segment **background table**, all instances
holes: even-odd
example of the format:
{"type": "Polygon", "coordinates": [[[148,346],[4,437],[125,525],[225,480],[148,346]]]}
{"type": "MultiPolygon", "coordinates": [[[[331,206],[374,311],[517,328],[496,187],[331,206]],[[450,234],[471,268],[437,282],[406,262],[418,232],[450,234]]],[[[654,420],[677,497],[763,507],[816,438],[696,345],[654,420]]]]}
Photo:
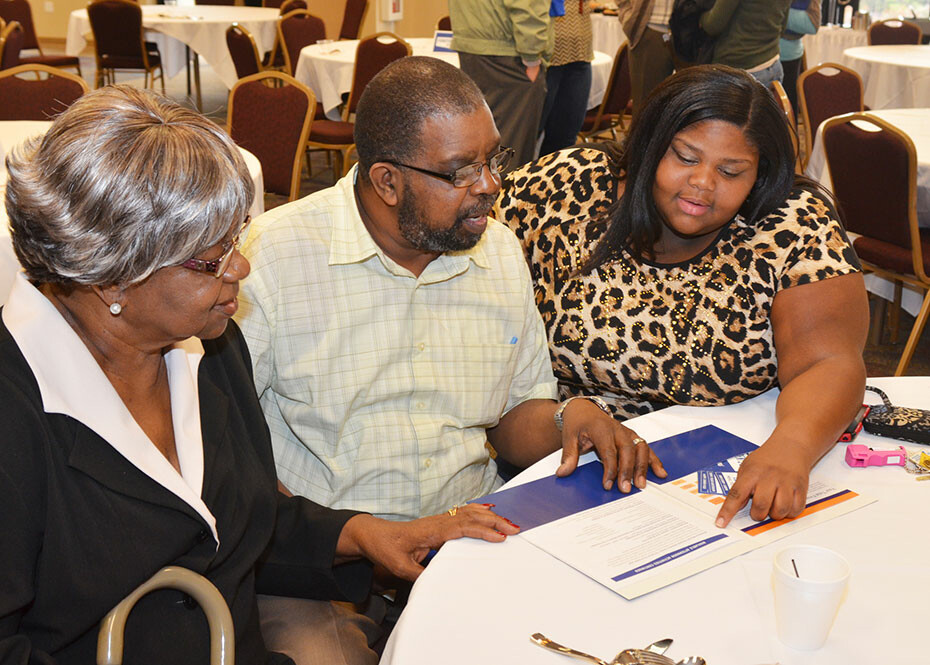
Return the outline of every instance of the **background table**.
{"type": "MultiPolygon", "coordinates": [[[[918,164],[917,185],[917,206],[918,222],[920,226],[930,228],[930,108],[906,108],[904,109],[885,109],[869,113],[894,125],[910,136],[916,147],[918,164]]],[[[805,172],[806,175],[818,181],[826,187],[832,190],[832,184],[826,162],[821,133],[819,128],[812,153],[805,172]]],[[[867,275],[865,279],[868,290],[890,301],[893,300],[893,283],[874,275],[867,275]]],[[[902,292],[902,307],[915,317],[923,301],[923,292],[905,287],[902,292]]]]}
{"type": "MultiPolygon", "coordinates": [[[[358,40],[344,40],[330,43],[309,45],[301,51],[294,77],[311,88],[330,119],[337,120],[341,119],[338,108],[342,101],[342,94],[350,91],[358,40]]],[[[596,51],[592,67],[592,83],[587,108],[592,108],[600,104],[606,90],[610,75],[612,56],[596,51]]],[[[436,57],[458,67],[459,61],[457,52],[433,51],[433,38],[412,38],[406,40],[411,44],[413,55],[436,57]]]]}
{"type": "MultiPolygon", "coordinates": [[[[21,269],[12,247],[5,203],[5,193],[7,175],[4,161],[0,158],[0,200],[4,201],[0,206],[0,305],[5,303],[16,273],[21,269]]],[[[10,151],[12,147],[32,136],[43,134],[47,132],[52,122],[42,121],[0,121],[0,156],[10,151]]],[[[260,162],[250,151],[240,148],[255,187],[255,197],[249,212],[253,219],[264,211],[263,177],[260,162]]]]}
{"type": "Polygon", "coordinates": [[[803,36],[802,39],[808,68],[823,62],[832,62],[842,64],[843,52],[848,48],[867,45],[867,31],[859,30],[833,25],[821,26],[816,34],[803,36]]]}
{"type": "MultiPolygon", "coordinates": [[[[676,639],[668,654],[676,660],[692,654],[704,656],[709,665],[849,665],[853,663],[926,663],[925,629],[928,592],[923,581],[930,536],[922,519],[930,498],[930,482],[918,482],[900,467],[852,469],[843,462],[844,447],[838,444],[816,467],[831,478],[879,500],[857,511],[807,529],[633,601],[626,600],[516,536],[499,545],[466,539],[446,543],[414,586],[409,603],[387,645],[381,665],[473,665],[477,663],[518,663],[522,665],[569,665],[576,661],[545,651],[530,642],[529,635],[538,631],[561,643],[610,659],[625,646],[643,646],[664,636],[676,639]],[[799,652],[782,646],[775,634],[771,572],[773,555],[788,544],[821,544],[845,555],[853,568],[848,593],[826,645],[817,652],[799,652]]],[[[674,407],[629,421],[630,427],[648,440],[655,440],[711,423],[761,445],[773,427],[776,390],[743,403],[722,407],[674,407]]],[[[930,408],[930,377],[868,380],[886,391],[895,404],[930,408]]],[[[559,463],[556,452],[520,475],[509,486],[551,474],[559,463]]],[[[862,433],[856,442],[887,445],[896,442],[862,433]]],[[[867,401],[878,401],[870,392],[867,401]]]]}
{"type": "MultiPolygon", "coordinates": [[[[206,60],[226,87],[231,88],[237,80],[235,69],[225,41],[225,30],[236,21],[253,35],[260,53],[271,50],[275,39],[279,9],[258,7],[208,5],[186,6],[142,5],[143,28],[156,34],[146,36],[158,43],[166,77],[172,77],[185,66],[185,44],[206,60]]],[[[92,34],[86,8],[70,12],[65,49],[68,55],[79,55],[87,45],[86,36],[92,34]]]]}
{"type": "Polygon", "coordinates": [[[845,49],[842,63],[857,71],[862,76],[864,85],[864,104],[873,109],[930,107],[930,45],[882,45],[880,46],[864,46],[845,49]]]}
{"type": "Polygon", "coordinates": [[[612,57],[616,55],[617,49],[625,42],[629,40],[623,31],[619,18],[615,15],[607,15],[600,13],[591,13],[593,49],[608,54],[612,57]]]}

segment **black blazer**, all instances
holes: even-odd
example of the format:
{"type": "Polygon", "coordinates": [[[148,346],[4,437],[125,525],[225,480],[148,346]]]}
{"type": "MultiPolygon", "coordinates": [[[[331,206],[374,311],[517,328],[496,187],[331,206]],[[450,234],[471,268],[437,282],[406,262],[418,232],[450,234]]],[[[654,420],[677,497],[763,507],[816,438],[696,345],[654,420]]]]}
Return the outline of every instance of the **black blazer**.
{"type": "MultiPolygon", "coordinates": [[[[205,576],[215,584],[229,605],[236,629],[236,656],[238,663],[290,662],[284,655],[267,653],[260,635],[255,593],[358,600],[366,595],[370,581],[370,565],[360,561],[332,569],[335,546],[342,527],[354,512],[329,510],[301,498],[288,498],[278,493],[269,432],[255,394],[247,346],[234,322],[218,340],[206,340],[198,380],[204,448],[203,499],[217,520],[219,550],[209,528],[195,510],[132,465],[96,433],[68,416],[44,413],[36,380],[7,328],[0,321],[0,664],[53,663],[89,665],[95,661],[97,628],[103,616],[128,593],[165,565],[181,565],[205,576]]],[[[203,613],[183,593],[162,589],[140,600],[126,625],[126,664],[203,665],[209,654],[208,628],[203,613]]]]}

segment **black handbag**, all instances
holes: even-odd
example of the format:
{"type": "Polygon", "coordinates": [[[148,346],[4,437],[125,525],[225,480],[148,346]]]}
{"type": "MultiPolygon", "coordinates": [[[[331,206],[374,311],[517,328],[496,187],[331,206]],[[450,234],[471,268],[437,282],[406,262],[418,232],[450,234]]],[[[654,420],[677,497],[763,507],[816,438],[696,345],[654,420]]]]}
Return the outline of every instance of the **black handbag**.
{"type": "Polygon", "coordinates": [[[930,411],[921,409],[893,406],[888,397],[882,390],[871,386],[866,386],[866,390],[878,394],[883,401],[883,405],[872,405],[870,411],[863,421],[863,426],[866,431],[872,434],[917,443],[930,445],[930,411]]]}
{"type": "Polygon", "coordinates": [[[669,22],[671,36],[673,55],[676,61],[676,67],[711,63],[714,46],[716,40],[705,32],[700,26],[700,18],[703,13],[713,7],[715,0],[675,0],[669,22]]]}

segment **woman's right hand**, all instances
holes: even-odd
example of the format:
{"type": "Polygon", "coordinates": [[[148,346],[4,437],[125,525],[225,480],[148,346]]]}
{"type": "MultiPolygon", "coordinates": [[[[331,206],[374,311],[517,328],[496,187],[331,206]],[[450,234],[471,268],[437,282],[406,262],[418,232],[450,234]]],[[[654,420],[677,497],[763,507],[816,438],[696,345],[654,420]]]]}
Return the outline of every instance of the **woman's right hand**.
{"type": "Polygon", "coordinates": [[[466,537],[482,539],[491,542],[503,542],[508,535],[515,535],[520,531],[519,527],[493,512],[491,504],[469,504],[444,513],[407,522],[395,522],[381,519],[365,514],[357,515],[348,520],[342,530],[337,546],[337,556],[347,558],[363,557],[382,567],[395,576],[410,581],[415,580],[424,569],[420,563],[430,550],[437,549],[446,541],[466,537]]]}

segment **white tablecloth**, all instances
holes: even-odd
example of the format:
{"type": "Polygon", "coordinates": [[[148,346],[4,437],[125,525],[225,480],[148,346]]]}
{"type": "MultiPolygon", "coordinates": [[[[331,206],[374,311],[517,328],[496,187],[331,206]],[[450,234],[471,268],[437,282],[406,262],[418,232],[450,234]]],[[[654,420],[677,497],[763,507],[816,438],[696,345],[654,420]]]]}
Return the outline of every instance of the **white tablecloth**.
{"type": "Polygon", "coordinates": [[[915,108],[930,107],[930,45],[882,45],[850,48],[844,52],[842,63],[860,73],[864,83],[864,103],[872,109],[899,108],[915,108]]]}
{"type": "MultiPolygon", "coordinates": [[[[338,111],[342,94],[350,91],[358,40],[346,40],[331,43],[310,45],[302,49],[294,77],[313,90],[329,118],[335,120],[341,119],[338,111]]],[[[592,67],[592,84],[588,104],[589,109],[597,106],[603,98],[609,79],[613,56],[596,51],[592,67]]],[[[458,54],[454,52],[433,51],[433,38],[412,38],[406,40],[411,44],[413,55],[437,57],[458,67],[458,54]]]]}
{"type": "Polygon", "coordinates": [[[624,42],[628,41],[627,37],[624,33],[618,17],[599,13],[595,13],[591,15],[593,47],[595,51],[599,51],[608,54],[612,57],[616,55],[617,50],[624,42]]]}
{"type": "Polygon", "coordinates": [[[811,68],[823,62],[842,63],[843,52],[848,48],[867,45],[867,32],[863,30],[857,30],[834,25],[828,25],[819,27],[817,34],[811,35],[806,35],[802,37],[806,58],[807,66],[811,68]]]}
{"type": "MultiPolygon", "coordinates": [[[[4,161],[0,161],[0,197],[4,202],[0,207],[0,306],[6,301],[16,273],[21,269],[12,248],[5,204],[5,190],[7,175],[4,161]]],[[[4,151],[9,152],[11,148],[29,137],[46,133],[52,122],[42,121],[0,121],[0,154],[4,151]]],[[[263,177],[260,162],[250,151],[240,148],[255,187],[255,197],[249,212],[253,219],[264,211],[263,177]]]]}
{"type": "MultiPolygon", "coordinates": [[[[926,663],[927,590],[919,572],[926,570],[930,533],[919,521],[930,501],[930,482],[918,482],[900,467],[852,469],[843,462],[844,446],[838,445],[816,467],[837,482],[879,499],[875,503],[734,559],[692,577],[629,602],[516,536],[499,545],[466,539],[445,544],[415,585],[408,605],[389,640],[381,665],[473,665],[481,663],[564,665],[577,662],[539,648],[528,637],[538,631],[559,642],[610,659],[623,647],[642,646],[666,636],[676,640],[667,654],[677,660],[692,654],[704,656],[710,665],[846,665],[870,663],[926,663]],[[817,652],[799,652],[782,646],[775,634],[771,573],[773,555],[784,546],[801,543],[823,545],[843,553],[853,567],[849,590],[826,645],[817,652]]],[[[774,426],[775,391],[740,404],[717,408],[674,407],[628,422],[632,428],[650,441],[711,423],[761,445],[774,426]]],[[[885,390],[895,404],[930,408],[930,377],[868,380],[885,390]]],[[[552,473],[559,463],[557,452],[532,467],[513,482],[524,482],[552,473]]],[[[862,433],[856,442],[876,445],[896,442],[862,433]]]]}
{"type": "MultiPolygon", "coordinates": [[[[273,8],[211,5],[185,6],[142,5],[144,29],[153,33],[146,37],[159,44],[166,76],[170,78],[184,68],[185,44],[207,61],[227,88],[231,88],[237,80],[235,69],[225,41],[225,32],[231,23],[237,22],[252,34],[261,53],[271,49],[275,39],[278,10],[273,8]]],[[[78,55],[87,45],[86,37],[92,34],[86,8],[70,12],[65,49],[68,55],[78,55]]]]}
{"type": "MultiPolygon", "coordinates": [[[[920,226],[930,228],[930,108],[907,108],[903,109],[886,109],[870,112],[874,115],[894,125],[910,136],[916,147],[918,165],[917,188],[917,206],[918,222],[920,226]]],[[[805,173],[828,188],[832,187],[822,143],[821,133],[819,129],[805,173]]],[[[893,286],[891,282],[874,275],[867,275],[866,284],[869,291],[888,300],[893,300],[893,286]]],[[[902,291],[902,307],[915,317],[923,301],[923,292],[907,288],[902,291]]]]}

